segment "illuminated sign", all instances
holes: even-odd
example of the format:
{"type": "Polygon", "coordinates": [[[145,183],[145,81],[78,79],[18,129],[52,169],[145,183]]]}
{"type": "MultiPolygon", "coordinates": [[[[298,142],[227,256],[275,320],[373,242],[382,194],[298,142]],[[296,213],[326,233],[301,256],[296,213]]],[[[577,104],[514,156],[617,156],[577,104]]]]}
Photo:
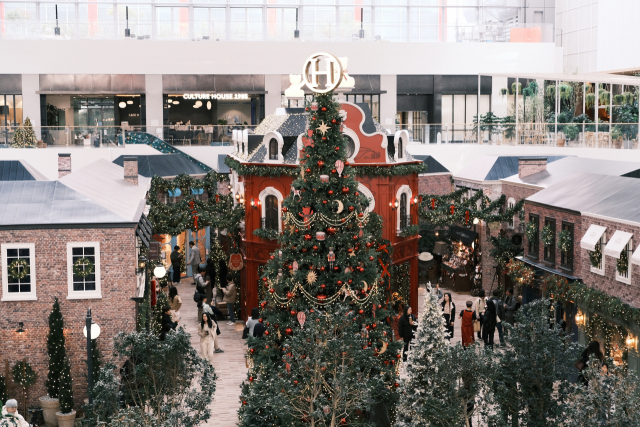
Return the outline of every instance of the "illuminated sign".
{"type": "Polygon", "coordinates": [[[248,100],[250,96],[246,93],[226,93],[222,94],[216,93],[212,94],[208,93],[183,93],[183,99],[200,100],[248,100]]]}

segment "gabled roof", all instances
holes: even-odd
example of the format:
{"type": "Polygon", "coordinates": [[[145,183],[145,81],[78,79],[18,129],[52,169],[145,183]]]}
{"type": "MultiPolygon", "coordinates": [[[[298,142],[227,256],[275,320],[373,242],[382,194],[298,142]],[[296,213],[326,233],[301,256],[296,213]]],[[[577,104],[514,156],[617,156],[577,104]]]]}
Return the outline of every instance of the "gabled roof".
{"type": "MultiPolygon", "coordinates": [[[[487,155],[478,157],[473,163],[455,174],[454,178],[465,179],[477,181],[495,181],[506,178],[518,173],[520,158],[525,158],[528,156],[501,156],[487,155]]],[[[546,157],[548,165],[567,156],[534,156],[537,157],[546,157]]]]}
{"type": "Polygon", "coordinates": [[[16,181],[39,180],[47,180],[47,178],[32,167],[24,160],[4,160],[0,162],[0,181],[16,181]]]}
{"type": "Polygon", "coordinates": [[[123,167],[124,157],[136,157],[138,160],[138,174],[150,178],[154,176],[167,177],[174,177],[183,173],[191,175],[206,175],[207,172],[180,154],[160,154],[156,155],[141,155],[127,156],[121,155],[112,162],[117,165],[123,167]]]}
{"type": "Polygon", "coordinates": [[[450,171],[434,158],[430,155],[413,155],[413,159],[422,161],[427,166],[427,170],[426,174],[445,173],[449,173],[450,171]]]}
{"type": "Polygon", "coordinates": [[[308,125],[309,115],[305,113],[306,114],[269,115],[257,126],[253,133],[257,135],[264,135],[272,131],[279,132],[284,137],[291,136],[296,137],[305,132],[308,125]]]}
{"type": "Polygon", "coordinates": [[[503,182],[509,182],[519,184],[524,184],[541,188],[546,188],[557,183],[562,182],[568,177],[576,173],[592,173],[604,175],[633,177],[640,178],[640,163],[578,157],[567,157],[558,160],[552,163],[548,163],[546,171],[541,172],[527,176],[521,179],[518,175],[517,168],[514,175],[504,179],[503,182]]]}
{"type": "Polygon", "coordinates": [[[151,179],[142,176],[138,176],[138,185],[134,185],[124,180],[124,168],[119,166],[104,159],[100,159],[59,179],[60,182],[128,221],[138,222],[143,211],[146,201],[145,197],[150,187],[151,179]]]}
{"type": "Polygon", "coordinates": [[[0,182],[0,226],[26,225],[31,226],[59,224],[127,223],[131,221],[100,205],[87,197],[57,181],[31,181],[12,181],[0,182]]]}
{"type": "Polygon", "coordinates": [[[526,199],[527,202],[534,202],[549,206],[566,209],[578,212],[640,223],[640,179],[616,176],[587,173],[576,173],[540,191],[526,199]]]}

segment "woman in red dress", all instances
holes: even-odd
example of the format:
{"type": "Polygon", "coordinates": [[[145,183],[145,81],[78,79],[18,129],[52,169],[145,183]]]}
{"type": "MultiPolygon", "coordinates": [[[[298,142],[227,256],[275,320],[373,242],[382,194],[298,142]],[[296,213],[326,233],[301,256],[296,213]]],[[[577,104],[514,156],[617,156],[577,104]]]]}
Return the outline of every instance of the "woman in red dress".
{"type": "Polygon", "coordinates": [[[462,343],[464,347],[467,347],[474,343],[474,336],[473,321],[477,319],[475,312],[472,308],[474,302],[470,301],[466,301],[466,309],[462,310],[459,317],[462,319],[461,324],[461,333],[462,343]]]}

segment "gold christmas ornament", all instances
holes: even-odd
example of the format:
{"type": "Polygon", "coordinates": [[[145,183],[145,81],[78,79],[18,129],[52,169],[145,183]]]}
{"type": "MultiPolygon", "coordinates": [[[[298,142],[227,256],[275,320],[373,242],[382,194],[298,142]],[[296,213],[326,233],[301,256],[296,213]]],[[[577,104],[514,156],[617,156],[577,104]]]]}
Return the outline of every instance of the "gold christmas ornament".
{"type": "Polygon", "coordinates": [[[312,271],[308,273],[307,277],[307,281],[310,285],[315,283],[317,278],[317,276],[315,272],[312,271]]]}
{"type": "Polygon", "coordinates": [[[320,126],[316,129],[322,133],[322,135],[325,135],[326,133],[330,128],[322,121],[320,126]]]}

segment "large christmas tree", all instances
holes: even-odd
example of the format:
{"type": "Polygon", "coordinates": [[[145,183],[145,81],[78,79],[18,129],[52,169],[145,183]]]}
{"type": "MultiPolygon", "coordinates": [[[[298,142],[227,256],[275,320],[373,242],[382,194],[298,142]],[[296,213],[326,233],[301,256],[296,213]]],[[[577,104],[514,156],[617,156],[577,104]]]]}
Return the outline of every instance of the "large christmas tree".
{"type": "Polygon", "coordinates": [[[300,176],[292,183],[292,191],[282,204],[284,228],[279,240],[281,248],[272,255],[263,272],[260,285],[265,296],[260,305],[261,319],[267,330],[262,338],[249,338],[249,355],[254,361],[242,388],[239,426],[281,426],[310,425],[314,426],[367,425],[385,418],[388,408],[396,399],[398,351],[400,344],[391,342],[391,332],[385,321],[389,313],[384,305],[383,290],[379,283],[381,265],[377,251],[381,243],[381,221],[378,216],[367,212],[368,200],[358,192],[354,172],[346,158],[346,142],[341,132],[340,103],[334,102],[332,93],[318,94],[307,108],[310,113],[310,124],[300,162],[300,176]]]}

